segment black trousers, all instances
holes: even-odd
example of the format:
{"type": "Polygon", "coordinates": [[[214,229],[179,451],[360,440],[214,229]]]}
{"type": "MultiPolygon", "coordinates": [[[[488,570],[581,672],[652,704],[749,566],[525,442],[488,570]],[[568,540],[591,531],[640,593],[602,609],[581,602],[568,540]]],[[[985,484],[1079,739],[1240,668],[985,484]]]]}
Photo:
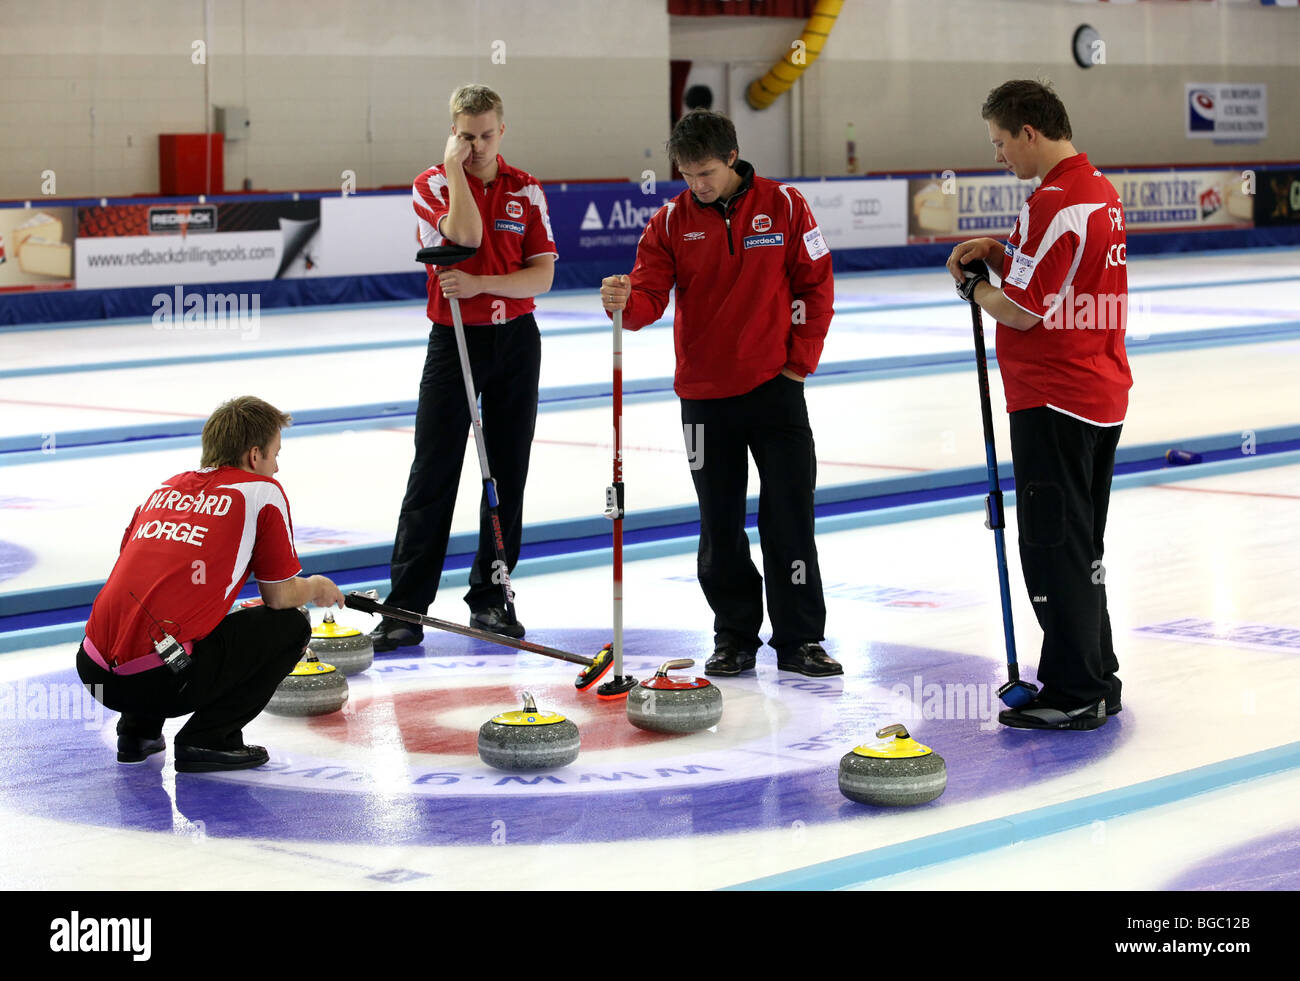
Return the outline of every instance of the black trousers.
{"type": "Polygon", "coordinates": [[[824,638],[825,608],[814,533],[815,451],[801,382],[779,375],[740,397],[706,400],[681,399],[681,415],[700,511],[700,534],[697,565],[699,582],[714,613],[715,642],[754,652],[762,643],[758,635],[762,622],[764,581],[773,633],[769,644],[779,652],[824,638]],[[749,452],[753,454],[760,478],[758,526],[765,573],[760,576],[752,561],[745,523],[749,452]]]}
{"type": "Polygon", "coordinates": [[[1045,407],[1013,412],[1010,418],[1019,548],[1027,589],[1044,635],[1037,674],[1046,700],[1059,702],[1065,707],[1109,695],[1113,702],[1121,695],[1107,607],[1103,545],[1116,448],[1122,427],[1098,427],[1045,407]]]}
{"type": "MultiPolygon", "coordinates": [[[[392,586],[387,603],[424,614],[435,599],[442,574],[471,421],[453,327],[433,324],[420,388],[415,427],[415,453],[400,514],[391,561],[392,586]]],[[[533,315],[527,314],[497,326],[465,326],[466,341],[475,393],[481,396],[481,418],[489,470],[496,483],[508,571],[514,571],[520,553],[523,500],[536,421],[541,351],[539,332],[533,315]]],[[[465,599],[472,611],[503,606],[502,589],[491,577],[496,554],[486,490],[481,496],[479,541],[465,599]]]]}
{"type": "Polygon", "coordinates": [[[213,749],[234,749],[243,746],[242,729],[265,708],[280,683],[300,659],[310,637],[310,625],[297,608],[282,610],[259,607],[238,610],[226,616],[208,636],[194,642],[190,665],[179,676],[164,666],[128,676],[106,671],[79,648],[76,667],[82,681],[107,708],[122,713],[117,726],[118,734],[150,738],[160,735],[164,719],[194,714],[175,736],[175,744],[213,749]]]}

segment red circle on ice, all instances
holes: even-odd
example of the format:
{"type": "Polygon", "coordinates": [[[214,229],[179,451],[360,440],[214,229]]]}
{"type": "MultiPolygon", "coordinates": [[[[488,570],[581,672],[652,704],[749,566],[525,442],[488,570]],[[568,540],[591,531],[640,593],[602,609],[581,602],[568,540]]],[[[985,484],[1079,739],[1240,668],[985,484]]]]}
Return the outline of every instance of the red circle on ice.
{"type": "MultiPolygon", "coordinates": [[[[496,715],[523,707],[518,686],[496,685],[453,689],[443,688],[354,697],[347,710],[310,718],[307,725],[322,735],[345,742],[366,746],[372,745],[374,734],[388,732],[395,724],[406,752],[440,755],[476,755],[478,727],[496,715]],[[444,725],[439,718],[455,711],[461,721],[469,714],[473,720],[463,728],[444,725]],[[481,708],[479,716],[461,710],[481,708]]],[[[684,735],[653,733],[635,728],[627,721],[625,700],[604,702],[590,696],[580,698],[582,720],[574,719],[579,725],[583,752],[656,743],[684,735]]],[[[562,686],[533,685],[529,687],[540,710],[556,712],[572,719],[573,693],[565,694],[562,686]]]]}

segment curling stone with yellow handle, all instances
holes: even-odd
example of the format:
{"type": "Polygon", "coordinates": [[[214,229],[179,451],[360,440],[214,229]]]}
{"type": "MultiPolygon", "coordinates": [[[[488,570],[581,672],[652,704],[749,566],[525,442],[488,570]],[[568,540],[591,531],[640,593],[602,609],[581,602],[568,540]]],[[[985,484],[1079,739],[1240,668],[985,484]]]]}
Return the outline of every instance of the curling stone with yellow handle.
{"type": "Polygon", "coordinates": [[[366,670],[373,664],[374,658],[373,644],[369,636],[359,630],[336,623],[332,612],[326,612],[323,621],[312,629],[310,645],[315,653],[347,676],[351,676],[366,670]]]}
{"type": "Polygon", "coordinates": [[[528,771],[547,770],[565,766],[578,758],[580,744],[579,730],[575,723],[556,713],[539,711],[531,694],[523,692],[523,710],[503,713],[492,718],[481,726],[478,737],[478,754],[483,762],[495,768],[508,771],[528,771]]]}
{"type": "Polygon", "coordinates": [[[320,661],[308,647],[303,658],[278,686],[266,708],[268,713],[284,716],[302,717],[328,714],[342,709],[348,699],[348,683],[342,672],[333,665],[320,661]]]}
{"type": "Polygon", "coordinates": [[[839,786],[842,793],[851,800],[878,806],[912,806],[926,803],[940,797],[946,786],[946,765],[942,757],[912,739],[904,725],[896,724],[877,730],[876,737],[885,741],[857,747],[841,759],[839,769],[839,786]]]}

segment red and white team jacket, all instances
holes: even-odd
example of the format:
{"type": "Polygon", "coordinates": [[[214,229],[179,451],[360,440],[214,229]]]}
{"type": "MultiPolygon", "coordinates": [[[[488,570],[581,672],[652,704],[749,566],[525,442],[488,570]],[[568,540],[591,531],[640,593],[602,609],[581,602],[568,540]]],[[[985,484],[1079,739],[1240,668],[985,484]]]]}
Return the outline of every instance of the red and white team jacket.
{"type": "MultiPolygon", "coordinates": [[[[558,256],[543,188],[530,174],[510,166],[498,155],[498,175],[489,186],[468,172],[465,176],[479,209],[484,234],[477,254],[453,267],[472,275],[503,275],[525,268],[529,259],[545,255],[558,256]]],[[[413,183],[413,202],[418,221],[418,239],[422,248],[448,243],[439,230],[439,221],[451,210],[445,167],[440,164],[420,174],[413,183]]],[[[502,298],[488,293],[460,301],[463,323],[482,325],[504,322],[535,310],[534,298],[502,298]]],[[[433,323],[452,324],[451,306],[439,289],[434,266],[427,266],[428,316],[433,323]]]]}
{"type": "Polygon", "coordinates": [[[1010,236],[1001,270],[1003,293],[1016,305],[1042,319],[1027,332],[998,324],[995,350],[1006,393],[1008,412],[1045,406],[1099,426],[1119,425],[1124,421],[1132,378],[1124,346],[1128,298],[1124,217],[1120,197],[1110,182],[1080,153],[1056,165],[1024,204],[1010,236]]]}
{"type": "Polygon", "coordinates": [[[832,314],[834,288],[830,252],[803,196],[794,187],[756,176],[747,161],[737,161],[735,168],[744,181],[723,212],[717,207],[700,203],[688,188],[661,208],[649,221],[639,243],[623,325],[636,330],[660,318],[672,289],[675,303],[674,336],[676,359],[674,390],[683,399],[714,399],[744,394],[774,377],[784,366],[801,375],[811,374],[817,367],[832,314]]]}
{"type": "Polygon", "coordinates": [[[106,584],[95,599],[85,635],[109,663],[123,664],[154,652],[153,641],[162,636],[153,619],[184,645],[201,638],[215,629],[252,573],[260,583],[290,580],[302,570],[293,544],[291,516],[283,490],[277,481],[231,466],[181,473],[160,484],[136,511],[122,539],[120,554],[106,584]]]}

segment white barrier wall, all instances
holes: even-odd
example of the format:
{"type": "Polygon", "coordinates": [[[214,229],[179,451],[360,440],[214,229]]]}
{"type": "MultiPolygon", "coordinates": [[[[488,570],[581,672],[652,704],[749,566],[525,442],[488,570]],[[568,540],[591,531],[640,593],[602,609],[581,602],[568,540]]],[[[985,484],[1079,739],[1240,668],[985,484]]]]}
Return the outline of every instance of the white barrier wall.
{"type": "MultiPolygon", "coordinates": [[[[505,158],[546,180],[668,175],[669,59],[719,63],[775,61],[799,34],[803,22],[789,19],[668,17],[664,0],[391,0],[373,5],[344,0],[211,1],[212,21],[205,25],[206,0],[0,0],[0,198],[113,196],[158,191],[158,133],[204,131],[206,84],[211,105],[248,109],[248,137],[226,145],[225,189],[333,189],[351,172],[358,187],[403,186],[441,156],[447,130],[446,99],[455,85],[474,80],[494,86],[506,100],[505,158]]],[[[1100,165],[1300,160],[1300,115],[1290,109],[1300,76],[1300,11],[1248,2],[1106,4],[1043,0],[849,0],[819,60],[792,92],[801,140],[795,173],[846,174],[846,126],[854,123],[859,172],[991,167],[992,155],[978,110],[987,90],[1009,77],[1050,77],[1070,110],[1079,145],[1100,165]],[[1270,91],[1267,139],[1246,145],[1187,138],[1184,108],[1187,82],[1262,84],[1270,91]],[[1086,21],[1102,32],[1107,62],[1083,71],[1069,54],[1072,31],[1086,21]]]]}

